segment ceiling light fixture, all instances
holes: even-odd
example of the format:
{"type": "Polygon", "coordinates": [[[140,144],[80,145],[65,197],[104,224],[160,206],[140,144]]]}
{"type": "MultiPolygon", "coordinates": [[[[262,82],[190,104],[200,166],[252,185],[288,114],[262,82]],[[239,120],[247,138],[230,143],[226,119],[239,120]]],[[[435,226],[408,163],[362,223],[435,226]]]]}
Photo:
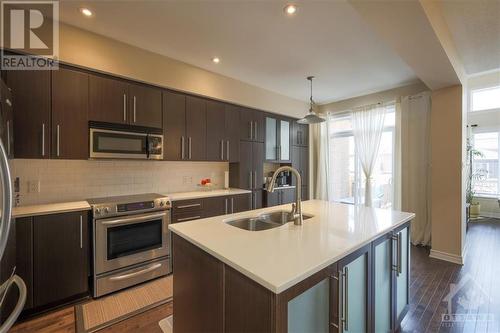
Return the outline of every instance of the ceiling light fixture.
{"type": "Polygon", "coordinates": [[[218,57],[214,57],[213,59],[212,57],[212,61],[217,64],[221,61],[220,60],[218,57]]]}
{"type": "Polygon", "coordinates": [[[304,124],[313,124],[320,123],[325,121],[325,119],[318,116],[314,110],[315,103],[312,96],[312,81],[314,78],[314,76],[308,76],[307,78],[310,82],[310,104],[309,113],[303,118],[298,120],[297,123],[304,124]]]}
{"type": "Polygon", "coordinates": [[[80,8],[79,10],[84,16],[89,17],[93,15],[92,11],[90,9],[86,8],[80,8]]]}
{"type": "Polygon", "coordinates": [[[297,6],[293,4],[287,4],[284,8],[284,12],[289,16],[290,16],[294,15],[297,11],[297,6]]]}

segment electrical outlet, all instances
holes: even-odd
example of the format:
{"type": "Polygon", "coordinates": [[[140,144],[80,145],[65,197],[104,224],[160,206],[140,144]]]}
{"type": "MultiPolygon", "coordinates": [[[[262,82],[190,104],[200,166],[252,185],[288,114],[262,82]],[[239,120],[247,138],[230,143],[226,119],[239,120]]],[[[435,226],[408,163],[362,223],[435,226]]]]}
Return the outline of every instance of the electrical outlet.
{"type": "Polygon", "coordinates": [[[40,181],[38,180],[32,180],[28,181],[28,193],[40,193],[40,181]]]}

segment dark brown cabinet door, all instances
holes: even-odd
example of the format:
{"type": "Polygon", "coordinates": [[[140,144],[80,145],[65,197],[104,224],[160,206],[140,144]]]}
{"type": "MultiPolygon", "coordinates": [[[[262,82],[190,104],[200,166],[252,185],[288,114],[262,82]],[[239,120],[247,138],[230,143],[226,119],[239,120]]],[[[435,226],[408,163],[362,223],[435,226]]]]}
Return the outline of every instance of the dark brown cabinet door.
{"type": "Polygon", "coordinates": [[[252,164],[253,172],[252,183],[253,181],[252,188],[255,189],[263,189],[263,175],[264,153],[264,144],[259,142],[254,142],[252,145],[252,164]]]}
{"type": "Polygon", "coordinates": [[[51,152],[52,158],[69,159],[88,159],[89,155],[88,126],[88,74],[61,67],[58,71],[52,71],[52,145],[51,152]]]}
{"type": "Polygon", "coordinates": [[[227,161],[227,154],[226,135],[225,130],[226,126],[225,119],[225,104],[213,101],[206,101],[206,114],[207,112],[206,121],[206,132],[207,130],[206,148],[207,160],[212,161],[227,161]]]}
{"type": "Polygon", "coordinates": [[[240,119],[240,112],[238,107],[230,105],[226,105],[225,112],[225,123],[226,145],[226,151],[225,158],[230,162],[239,162],[239,151],[240,129],[239,125],[240,119]]]}
{"type": "Polygon", "coordinates": [[[251,109],[242,108],[240,112],[240,139],[250,141],[264,142],[265,132],[264,120],[264,116],[263,112],[251,109]]]}
{"type": "Polygon", "coordinates": [[[140,84],[136,84],[130,83],[128,92],[129,102],[129,123],[132,125],[143,126],[157,128],[162,128],[162,91],[156,88],[140,84]]]}
{"type": "Polygon", "coordinates": [[[302,200],[309,200],[309,187],[307,186],[302,186],[302,192],[301,194],[302,200]]]}
{"type": "Polygon", "coordinates": [[[203,217],[210,217],[224,215],[230,213],[230,199],[226,196],[220,196],[216,197],[209,197],[204,199],[204,212],[203,217]]]}
{"type": "Polygon", "coordinates": [[[11,89],[13,100],[14,126],[14,153],[16,158],[50,158],[50,118],[51,106],[50,102],[51,94],[51,83],[50,71],[36,70],[38,71],[30,71],[18,70],[6,72],[7,86],[11,89]]]}
{"type": "Polygon", "coordinates": [[[281,198],[280,192],[279,190],[275,190],[275,191],[271,193],[266,191],[264,192],[264,196],[265,206],[267,207],[271,207],[276,206],[280,204],[280,196],[281,198]]]}
{"type": "Polygon", "coordinates": [[[163,91],[163,123],[164,145],[164,160],[181,160],[186,158],[186,130],[185,132],[186,124],[186,96],[181,94],[174,93],[166,91],[163,91]]]}
{"type": "Polygon", "coordinates": [[[186,96],[186,125],[187,147],[187,159],[197,161],[202,161],[206,159],[206,140],[207,136],[206,134],[207,130],[206,125],[207,125],[206,112],[206,100],[199,98],[190,96],[186,96]]]}
{"type": "MultiPolygon", "coordinates": [[[[292,166],[300,172],[302,180],[302,185],[304,186],[308,185],[309,169],[309,149],[306,147],[296,146],[292,146],[292,166]]],[[[295,177],[292,177],[292,184],[296,186],[296,181],[295,177]]]]}
{"type": "Polygon", "coordinates": [[[25,305],[25,309],[31,309],[33,306],[33,222],[33,217],[25,217],[23,218],[16,218],[15,222],[16,226],[16,273],[22,278],[26,285],[27,289],[27,297],[25,305]]]}
{"type": "Polygon", "coordinates": [[[252,192],[252,199],[251,206],[252,204],[252,209],[257,209],[262,208],[262,201],[263,191],[261,190],[255,190],[253,191],[252,192]]]}
{"type": "Polygon", "coordinates": [[[120,80],[97,75],[90,75],[89,80],[89,120],[96,121],[125,124],[129,122],[128,97],[128,84],[125,82],[120,80]]]}
{"type": "MultiPolygon", "coordinates": [[[[238,166],[233,172],[238,174],[238,182],[232,186],[244,189],[251,190],[254,184],[253,179],[253,167],[252,146],[252,142],[245,141],[241,141],[239,145],[240,149],[239,161],[238,166]]],[[[230,170],[230,174],[232,173],[230,170]]]]}
{"type": "Polygon", "coordinates": [[[250,193],[246,194],[235,195],[231,197],[232,201],[232,206],[231,204],[232,212],[233,213],[237,213],[247,211],[251,209],[251,197],[252,197],[250,193]]]}
{"type": "Polygon", "coordinates": [[[87,219],[87,212],[74,212],[34,217],[33,225],[34,285],[34,306],[40,306],[67,299],[88,292],[88,266],[89,255],[87,219]]]}

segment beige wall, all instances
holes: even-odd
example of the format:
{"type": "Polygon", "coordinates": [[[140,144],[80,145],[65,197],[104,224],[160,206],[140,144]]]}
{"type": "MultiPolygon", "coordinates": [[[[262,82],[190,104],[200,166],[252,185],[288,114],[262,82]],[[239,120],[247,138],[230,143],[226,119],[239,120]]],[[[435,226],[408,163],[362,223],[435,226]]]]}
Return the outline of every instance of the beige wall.
{"type": "Polygon", "coordinates": [[[463,211],[462,166],[462,158],[463,146],[462,142],[463,130],[462,86],[458,85],[433,91],[432,96],[431,125],[431,210],[432,232],[432,251],[438,255],[450,255],[462,259],[462,245],[463,241],[462,228],[463,211]]]}
{"type": "Polygon", "coordinates": [[[419,81],[413,84],[400,87],[367,95],[360,96],[340,101],[325,104],[320,106],[320,112],[336,112],[345,111],[357,107],[376,103],[393,101],[403,96],[413,95],[423,91],[429,90],[425,84],[419,81]]]}
{"type": "Polygon", "coordinates": [[[147,82],[169,88],[226,101],[267,111],[298,117],[302,117],[308,109],[307,103],[297,100],[227,77],[154,53],[133,46],[65,24],[60,24],[60,61],[91,68],[125,77],[147,82]]]}

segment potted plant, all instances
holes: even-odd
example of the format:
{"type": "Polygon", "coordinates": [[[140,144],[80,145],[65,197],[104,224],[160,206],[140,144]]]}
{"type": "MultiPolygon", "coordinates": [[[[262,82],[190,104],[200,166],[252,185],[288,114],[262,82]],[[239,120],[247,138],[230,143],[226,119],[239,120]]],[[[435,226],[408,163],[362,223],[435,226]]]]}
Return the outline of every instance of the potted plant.
{"type": "Polygon", "coordinates": [[[466,202],[468,205],[469,214],[467,215],[471,218],[475,218],[479,217],[481,207],[479,202],[474,199],[476,193],[474,189],[475,183],[484,179],[485,177],[486,170],[473,170],[473,164],[474,158],[480,157],[484,157],[483,153],[473,147],[469,140],[467,146],[468,164],[466,190],[466,202]]]}

